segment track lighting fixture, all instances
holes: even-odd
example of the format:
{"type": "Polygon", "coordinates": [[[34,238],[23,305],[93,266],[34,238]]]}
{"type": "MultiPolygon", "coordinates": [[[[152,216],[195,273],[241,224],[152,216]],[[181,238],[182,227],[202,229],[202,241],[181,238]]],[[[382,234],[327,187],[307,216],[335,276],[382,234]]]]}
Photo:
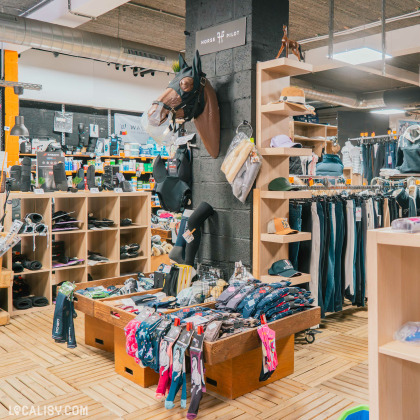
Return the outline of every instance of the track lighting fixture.
{"type": "Polygon", "coordinates": [[[120,65],[119,64],[115,64],[115,69],[118,70],[120,69],[120,65]]]}
{"type": "Polygon", "coordinates": [[[151,74],[151,76],[154,76],[155,74],[156,73],[152,71],[151,74]]]}

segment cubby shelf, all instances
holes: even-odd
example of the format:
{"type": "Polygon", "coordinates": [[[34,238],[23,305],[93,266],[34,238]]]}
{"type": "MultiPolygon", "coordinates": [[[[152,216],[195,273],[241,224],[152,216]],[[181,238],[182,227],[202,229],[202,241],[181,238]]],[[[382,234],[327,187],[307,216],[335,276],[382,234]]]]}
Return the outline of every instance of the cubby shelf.
{"type": "MultiPolygon", "coordinates": [[[[43,269],[36,271],[26,270],[15,275],[22,275],[31,287],[32,294],[46,297],[52,304],[53,296],[52,286],[64,281],[81,282],[87,281],[89,273],[95,280],[104,278],[120,276],[122,269],[127,272],[127,268],[136,272],[150,272],[150,239],[151,195],[147,192],[139,192],[121,193],[109,192],[93,193],[81,191],[75,193],[60,192],[39,194],[11,192],[9,200],[20,199],[21,218],[30,213],[40,213],[43,217],[43,221],[49,228],[48,236],[35,235],[35,243],[36,247],[34,252],[32,234],[24,234],[19,245],[23,254],[27,255],[28,259],[41,261],[43,269]],[[81,265],[52,268],[52,236],[57,241],[64,241],[65,256],[85,259],[81,265]],[[52,231],[52,209],[75,212],[70,215],[80,221],[78,230],[62,231],[52,231]],[[120,245],[137,242],[141,245],[142,256],[128,260],[130,264],[120,261],[120,245]],[[100,219],[106,218],[114,221],[116,225],[109,229],[87,230],[89,213],[100,219]],[[88,265],[88,250],[98,252],[111,260],[92,266],[88,265]],[[119,227],[120,219],[129,218],[133,221],[133,226],[119,227]]],[[[44,307],[32,308],[27,311],[14,310],[11,286],[0,300],[0,307],[13,315],[44,309],[44,307]]],[[[12,223],[12,211],[6,209],[5,230],[9,230],[12,223]]],[[[12,252],[3,258],[3,264],[7,269],[12,269],[12,252]]]]}

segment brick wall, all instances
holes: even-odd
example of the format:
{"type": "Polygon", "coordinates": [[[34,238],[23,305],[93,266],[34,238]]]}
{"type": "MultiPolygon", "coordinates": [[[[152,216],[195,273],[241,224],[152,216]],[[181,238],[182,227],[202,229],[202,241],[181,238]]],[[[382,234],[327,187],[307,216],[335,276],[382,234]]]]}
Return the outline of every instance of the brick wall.
{"type": "MultiPolygon", "coordinates": [[[[256,81],[255,76],[256,62],[269,60],[275,57],[281,44],[282,32],[282,25],[288,22],[288,13],[289,5],[287,0],[186,0],[186,30],[191,33],[186,38],[186,54],[187,62],[190,66],[195,52],[195,32],[225,22],[247,16],[246,45],[202,56],[202,67],[217,94],[221,116],[221,148],[219,157],[215,160],[211,158],[198,138],[197,144],[200,150],[194,150],[193,167],[193,207],[205,200],[215,208],[216,214],[206,222],[198,257],[199,261],[214,263],[227,269],[231,273],[234,262],[239,260],[251,267],[252,251],[252,192],[244,205],[234,197],[230,186],[220,168],[228,147],[235,134],[236,127],[244,120],[250,121],[255,131],[255,99],[256,81]]],[[[187,127],[190,132],[195,132],[195,125],[191,124],[187,127]]]]}

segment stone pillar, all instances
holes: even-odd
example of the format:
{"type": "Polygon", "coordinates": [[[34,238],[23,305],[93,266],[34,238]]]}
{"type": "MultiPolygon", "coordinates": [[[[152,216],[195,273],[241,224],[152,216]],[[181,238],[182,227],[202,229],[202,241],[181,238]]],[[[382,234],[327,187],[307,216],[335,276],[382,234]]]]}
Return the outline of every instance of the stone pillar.
{"type": "MultiPolygon", "coordinates": [[[[203,70],[216,91],[219,103],[221,118],[221,141],[220,154],[217,159],[211,158],[199,139],[197,140],[198,150],[194,149],[193,168],[193,205],[194,209],[201,201],[206,201],[215,208],[216,213],[205,225],[198,257],[200,261],[217,264],[232,272],[233,263],[240,260],[250,268],[252,259],[252,191],[244,205],[233,196],[231,187],[220,169],[228,147],[235,134],[236,127],[244,120],[250,121],[255,131],[256,84],[256,62],[274,59],[281,45],[282,29],[283,24],[288,24],[289,0],[186,0],[186,31],[190,33],[186,38],[186,60],[190,66],[195,52],[195,35],[196,31],[243,17],[247,18],[246,45],[201,56],[203,70]]],[[[188,132],[195,131],[194,123],[188,125],[188,132]]]]}

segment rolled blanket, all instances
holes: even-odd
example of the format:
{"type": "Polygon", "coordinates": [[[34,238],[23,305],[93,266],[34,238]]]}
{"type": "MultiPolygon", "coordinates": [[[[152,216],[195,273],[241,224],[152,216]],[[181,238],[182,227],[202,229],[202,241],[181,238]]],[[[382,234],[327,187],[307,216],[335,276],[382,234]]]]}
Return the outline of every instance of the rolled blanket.
{"type": "Polygon", "coordinates": [[[34,261],[24,260],[22,264],[24,268],[25,268],[32,271],[40,270],[42,267],[42,263],[39,261],[34,261]]]}
{"type": "Polygon", "coordinates": [[[31,298],[27,297],[20,297],[22,298],[17,298],[13,300],[13,304],[16,309],[18,310],[22,310],[31,308],[33,306],[31,298]]]}
{"type": "Polygon", "coordinates": [[[43,296],[32,296],[30,298],[32,302],[33,307],[39,307],[48,306],[49,304],[49,302],[47,298],[43,296]]]}

